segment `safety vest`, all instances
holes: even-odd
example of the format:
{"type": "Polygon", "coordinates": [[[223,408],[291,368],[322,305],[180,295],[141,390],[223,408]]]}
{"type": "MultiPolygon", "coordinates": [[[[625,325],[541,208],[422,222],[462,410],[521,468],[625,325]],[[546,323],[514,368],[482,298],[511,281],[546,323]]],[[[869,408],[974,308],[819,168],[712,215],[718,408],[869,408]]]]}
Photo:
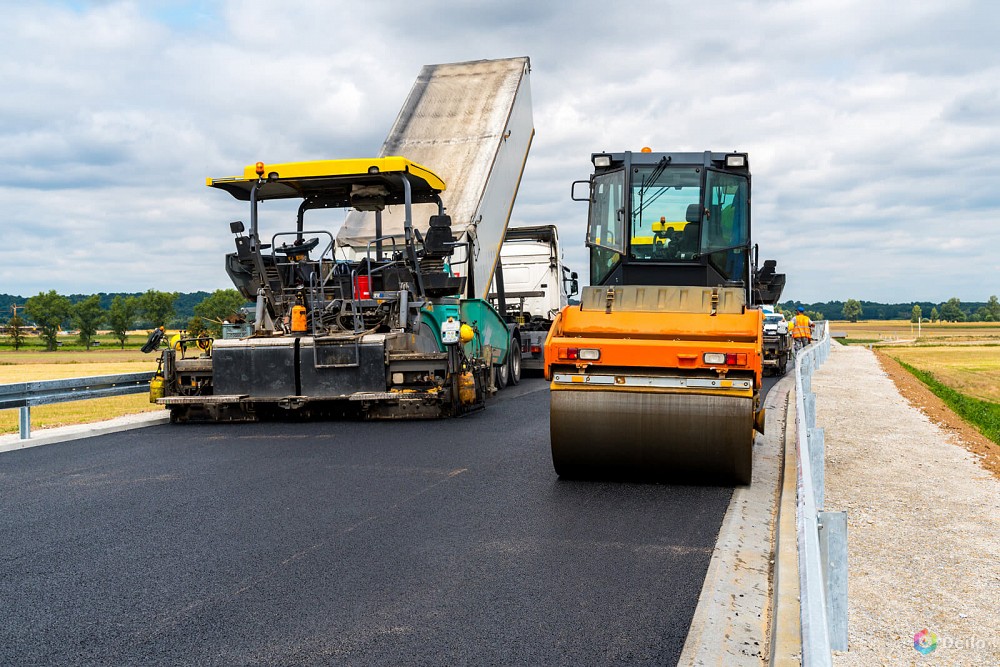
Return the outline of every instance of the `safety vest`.
{"type": "Polygon", "coordinates": [[[803,314],[798,314],[793,319],[793,327],[792,334],[793,338],[811,338],[811,321],[809,317],[803,314]]]}

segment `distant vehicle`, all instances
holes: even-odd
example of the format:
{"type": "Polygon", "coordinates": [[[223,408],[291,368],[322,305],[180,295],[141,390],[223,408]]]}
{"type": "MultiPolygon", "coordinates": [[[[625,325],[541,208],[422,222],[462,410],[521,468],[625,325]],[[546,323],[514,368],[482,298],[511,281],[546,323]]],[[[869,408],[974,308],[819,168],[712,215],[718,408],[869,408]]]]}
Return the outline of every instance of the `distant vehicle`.
{"type": "Polygon", "coordinates": [[[780,376],[785,374],[791,347],[791,338],[787,321],[782,313],[776,312],[765,307],[763,329],[763,367],[765,374],[776,375],[780,376]]]}
{"type": "MultiPolygon", "coordinates": [[[[504,297],[503,314],[511,323],[516,324],[520,339],[521,356],[520,361],[523,370],[541,370],[545,367],[543,355],[545,339],[554,318],[579,291],[579,276],[564,265],[556,225],[541,226],[509,227],[500,254],[503,286],[504,297]]],[[[500,308],[496,280],[490,294],[491,301],[500,308]]]]}

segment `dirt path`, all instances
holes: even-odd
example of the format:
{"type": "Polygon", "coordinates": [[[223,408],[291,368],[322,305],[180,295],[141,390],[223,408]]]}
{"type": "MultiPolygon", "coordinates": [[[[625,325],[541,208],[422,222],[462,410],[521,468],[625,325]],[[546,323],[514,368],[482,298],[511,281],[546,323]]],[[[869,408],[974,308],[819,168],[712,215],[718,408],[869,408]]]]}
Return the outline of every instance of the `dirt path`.
{"type": "MultiPolygon", "coordinates": [[[[943,411],[941,427],[920,410],[935,414],[933,395],[923,395],[900,374],[898,378],[921,409],[906,401],[869,349],[834,346],[829,359],[814,376],[811,386],[817,395],[817,425],[826,429],[826,509],[848,512],[849,540],[849,652],[835,654],[836,667],[882,665],[1000,665],[1000,518],[1000,481],[982,467],[974,445],[965,443],[961,424],[949,423],[943,411]],[[936,648],[925,656],[914,648],[914,635],[926,628],[936,639],[936,648]]],[[[891,364],[887,364],[890,374],[897,377],[891,364]]]]}

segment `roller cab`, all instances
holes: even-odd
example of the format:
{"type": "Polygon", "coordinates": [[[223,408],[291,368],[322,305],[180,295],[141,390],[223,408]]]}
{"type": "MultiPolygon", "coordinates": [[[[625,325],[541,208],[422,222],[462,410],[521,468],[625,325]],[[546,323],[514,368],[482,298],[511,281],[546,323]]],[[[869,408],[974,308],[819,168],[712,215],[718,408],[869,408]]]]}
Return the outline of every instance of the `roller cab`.
{"type": "Polygon", "coordinates": [[[551,388],[550,435],[554,468],[562,477],[618,477],[748,484],[752,478],[752,449],[755,429],[762,430],[763,414],[760,408],[763,314],[755,300],[756,258],[750,244],[750,177],[746,154],[673,154],[645,152],[593,155],[595,174],[574,186],[574,198],[589,200],[588,243],[591,254],[591,286],[584,289],[580,304],[564,308],[553,324],[545,345],[545,372],[551,388]]]}

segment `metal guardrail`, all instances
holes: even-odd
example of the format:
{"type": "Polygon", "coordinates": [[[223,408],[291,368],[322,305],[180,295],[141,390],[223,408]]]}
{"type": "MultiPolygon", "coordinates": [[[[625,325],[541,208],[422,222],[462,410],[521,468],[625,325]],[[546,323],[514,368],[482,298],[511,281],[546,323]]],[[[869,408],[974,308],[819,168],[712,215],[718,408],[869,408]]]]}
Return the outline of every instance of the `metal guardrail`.
{"type": "Polygon", "coordinates": [[[797,530],[799,562],[802,663],[805,667],[826,667],[832,665],[832,651],[848,649],[847,614],[847,529],[846,512],[821,512],[824,505],[824,430],[816,427],[816,396],[811,391],[811,374],[829,357],[830,337],[827,322],[818,322],[819,335],[814,343],[796,354],[795,368],[796,398],[797,490],[797,530]]]}
{"type": "Polygon", "coordinates": [[[6,384],[0,385],[0,409],[20,409],[20,439],[25,440],[30,438],[30,410],[32,406],[130,394],[141,393],[149,390],[149,383],[155,372],[146,372],[6,384]]]}

